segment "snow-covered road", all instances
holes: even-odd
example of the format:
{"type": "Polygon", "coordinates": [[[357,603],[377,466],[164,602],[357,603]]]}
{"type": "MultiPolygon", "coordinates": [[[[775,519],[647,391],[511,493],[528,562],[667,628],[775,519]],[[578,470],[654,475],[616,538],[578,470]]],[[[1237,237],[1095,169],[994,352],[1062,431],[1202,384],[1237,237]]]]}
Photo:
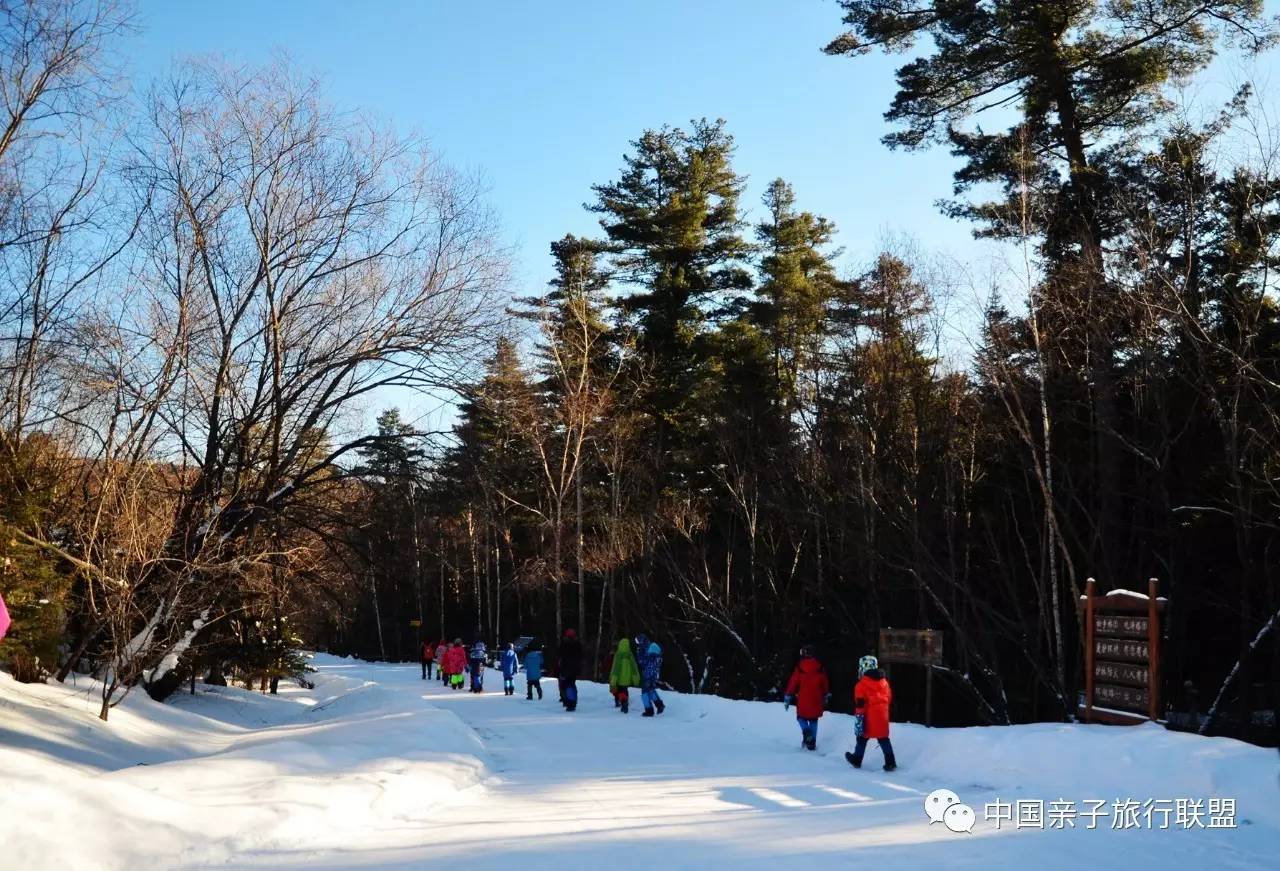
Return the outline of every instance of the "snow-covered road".
{"type": "Polygon", "coordinates": [[[526,701],[522,682],[517,697],[503,697],[498,676],[491,675],[482,696],[442,689],[401,668],[373,667],[379,681],[425,693],[432,702],[453,711],[479,734],[489,752],[491,776],[482,787],[445,804],[423,835],[429,854],[480,868],[603,867],[800,867],[816,860],[852,865],[855,849],[884,850],[909,844],[925,849],[930,842],[949,853],[957,837],[940,826],[930,830],[921,808],[924,794],[912,783],[880,773],[877,750],[861,773],[850,768],[842,757],[848,742],[820,734],[820,751],[813,755],[799,748],[799,731],[780,707],[671,696],[666,714],[652,719],[640,718],[638,700],[628,716],[615,711],[605,687],[584,683],[578,711],[567,714],[556,701],[555,680],[544,680],[545,700],[526,701]]]}
{"type": "Polygon", "coordinates": [[[105,727],[93,720],[91,688],[22,687],[0,677],[0,866],[29,869],[214,867],[315,869],[465,867],[469,869],[612,868],[984,868],[1271,868],[1280,849],[1280,786],[1276,753],[1231,741],[1176,735],[1154,727],[1125,729],[1061,725],[942,730],[894,725],[900,770],[887,776],[874,746],[863,770],[855,771],[842,758],[849,745],[849,717],[824,717],[816,754],[801,750],[794,720],[778,705],[669,694],[667,714],[652,720],[616,712],[604,686],[583,683],[579,711],[568,714],[556,703],[553,679],[542,702],[504,696],[493,673],[484,695],[450,691],[420,677],[416,666],[370,664],[319,656],[317,688],[268,698],[241,690],[212,689],[162,705],[132,696],[105,727]],[[1236,798],[1236,829],[1113,829],[1112,801],[1236,798]],[[1000,827],[983,819],[986,802],[1107,800],[1106,815],[1062,830],[1000,827]],[[940,786],[953,789],[978,812],[973,834],[954,834],[924,815],[923,797],[940,786]]]}
{"type": "MultiPolygon", "coordinates": [[[[417,844],[361,852],[359,866],[418,868],[435,859],[463,861],[469,869],[558,867],[769,868],[873,867],[886,868],[969,867],[980,868],[1183,867],[1194,856],[1206,867],[1265,868],[1280,847],[1275,827],[1262,834],[1251,825],[1223,831],[1111,830],[1111,801],[1191,797],[1194,784],[1163,771],[1141,771],[1131,747],[1119,748],[1111,776],[1098,772],[1100,744],[1139,737],[1132,730],[1047,726],[1014,729],[927,730],[908,725],[894,729],[901,769],[887,776],[874,746],[862,771],[849,768],[842,755],[850,746],[851,719],[839,715],[823,718],[816,754],[799,749],[799,729],[779,705],[671,695],[666,714],[652,719],[616,712],[605,687],[584,682],[579,710],[567,714],[555,700],[555,681],[544,679],[545,700],[525,701],[522,678],[515,698],[502,695],[500,677],[490,673],[484,695],[444,689],[410,667],[363,664],[321,666],[327,670],[357,670],[363,678],[416,695],[456,715],[476,732],[486,747],[489,775],[481,784],[446,801],[430,814],[417,844]],[[981,819],[986,802],[1035,798],[1107,798],[1108,812],[1093,830],[1035,831],[993,827],[981,819]],[[979,820],[972,835],[957,835],[924,816],[923,798],[938,787],[952,788],[977,809],[979,820]],[[1042,768],[1045,776],[1002,788],[1029,768],[1042,768]],[[1161,784],[1178,794],[1142,793],[1161,784]],[[1046,748],[1058,758],[1037,760],[1046,748]]],[[[1233,742],[1207,742],[1217,752],[1243,752],[1276,769],[1274,756],[1233,742]]],[[[1205,742],[1152,729],[1151,742],[1186,741],[1185,749],[1205,742]]],[[[314,857],[308,867],[350,867],[358,859],[314,857]]],[[[1178,760],[1162,761],[1155,751],[1142,757],[1164,768],[1178,760]]],[[[1254,810],[1280,819],[1275,805],[1254,810]]],[[[1269,785],[1280,801],[1274,770],[1269,785]]]]}

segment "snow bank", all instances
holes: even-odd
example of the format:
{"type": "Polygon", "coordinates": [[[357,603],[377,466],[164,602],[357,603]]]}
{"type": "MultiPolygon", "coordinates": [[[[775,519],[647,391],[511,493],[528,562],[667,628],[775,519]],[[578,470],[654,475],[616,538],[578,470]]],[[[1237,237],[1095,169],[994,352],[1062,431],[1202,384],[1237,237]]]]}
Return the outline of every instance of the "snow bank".
{"type": "Polygon", "coordinates": [[[7,868],[136,868],[147,862],[165,867],[217,865],[263,853],[300,855],[338,852],[373,829],[412,825],[431,815],[433,806],[478,783],[485,771],[485,751],[478,737],[452,713],[430,706],[422,697],[344,675],[340,664],[318,676],[314,690],[289,689],[276,699],[233,688],[201,687],[197,696],[176,696],[173,704],[158,704],[140,692],[132,693],[104,725],[95,718],[98,685],[81,680],[79,687],[20,685],[0,674],[0,837],[7,868]]]}

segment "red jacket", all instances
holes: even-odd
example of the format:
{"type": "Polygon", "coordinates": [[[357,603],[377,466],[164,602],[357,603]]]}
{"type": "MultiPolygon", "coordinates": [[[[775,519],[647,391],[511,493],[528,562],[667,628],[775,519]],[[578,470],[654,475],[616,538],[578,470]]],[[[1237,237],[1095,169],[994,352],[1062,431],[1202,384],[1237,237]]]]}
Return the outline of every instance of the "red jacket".
{"type": "Polygon", "coordinates": [[[421,654],[421,660],[424,662],[432,662],[434,659],[434,645],[429,641],[425,641],[422,643],[421,654]]]}
{"type": "Polygon", "coordinates": [[[892,698],[892,692],[888,681],[880,669],[871,669],[860,678],[854,689],[854,713],[864,715],[863,734],[868,739],[888,738],[889,734],[889,710],[892,698]]]}
{"type": "Polygon", "coordinates": [[[443,666],[447,674],[464,674],[467,670],[467,655],[464,647],[460,645],[456,645],[451,647],[446,651],[443,666]]]}
{"type": "Polygon", "coordinates": [[[829,692],[829,679],[821,663],[814,657],[804,657],[797,665],[787,685],[786,695],[794,697],[798,717],[806,719],[817,719],[823,716],[826,696],[829,692]]]}

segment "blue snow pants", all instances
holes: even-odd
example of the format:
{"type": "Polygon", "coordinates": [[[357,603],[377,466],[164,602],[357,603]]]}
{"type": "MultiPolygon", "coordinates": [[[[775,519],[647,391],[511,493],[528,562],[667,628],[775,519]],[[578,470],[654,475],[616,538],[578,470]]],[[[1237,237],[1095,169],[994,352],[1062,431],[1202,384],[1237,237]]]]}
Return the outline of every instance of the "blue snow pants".
{"type": "MultiPolygon", "coordinates": [[[[886,765],[896,766],[893,748],[889,738],[886,737],[877,739],[883,754],[886,765]]],[[[861,765],[869,739],[861,735],[856,738],[855,748],[853,752],[854,761],[856,765],[861,765]]]]}
{"type": "Polygon", "coordinates": [[[816,741],[819,720],[815,718],[805,718],[797,716],[797,720],[802,732],[802,737],[806,740],[812,739],[816,741]]]}

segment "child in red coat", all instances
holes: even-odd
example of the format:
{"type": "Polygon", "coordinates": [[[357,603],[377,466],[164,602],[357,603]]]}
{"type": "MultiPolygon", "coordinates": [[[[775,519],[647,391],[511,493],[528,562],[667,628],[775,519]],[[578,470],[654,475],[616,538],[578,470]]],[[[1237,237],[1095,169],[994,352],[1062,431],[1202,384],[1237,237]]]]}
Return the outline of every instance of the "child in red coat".
{"type": "Polygon", "coordinates": [[[467,653],[460,638],[455,638],[453,644],[447,652],[445,658],[445,662],[450,677],[449,686],[455,690],[461,689],[463,685],[463,675],[468,668],[467,653]]]}
{"type": "Polygon", "coordinates": [[[421,647],[421,652],[422,680],[430,679],[435,656],[435,645],[429,640],[423,640],[421,647]]]}
{"type": "Polygon", "coordinates": [[[801,658],[787,684],[784,709],[795,703],[797,710],[797,720],[802,732],[802,746],[811,751],[815,750],[818,721],[822,716],[829,697],[829,679],[821,663],[814,657],[812,647],[806,646],[800,650],[801,658]]]}
{"type": "Polygon", "coordinates": [[[888,680],[879,668],[876,657],[868,655],[859,659],[859,678],[854,690],[855,730],[856,742],[854,752],[845,754],[847,761],[856,768],[860,768],[869,738],[877,739],[885,759],[884,771],[892,771],[897,768],[893,748],[889,738],[889,710],[892,694],[888,680]]]}

